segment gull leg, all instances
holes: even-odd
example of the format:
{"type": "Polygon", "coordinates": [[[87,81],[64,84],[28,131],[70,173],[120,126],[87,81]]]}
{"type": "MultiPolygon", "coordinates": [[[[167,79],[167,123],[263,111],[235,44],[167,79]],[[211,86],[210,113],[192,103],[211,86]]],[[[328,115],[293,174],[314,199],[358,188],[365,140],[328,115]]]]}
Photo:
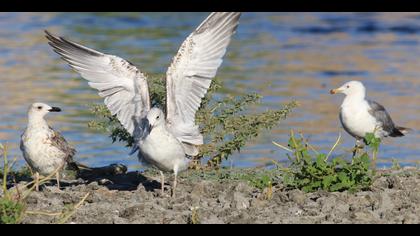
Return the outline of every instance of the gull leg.
{"type": "Polygon", "coordinates": [[[356,140],[356,142],[353,152],[353,157],[355,157],[358,153],[359,149],[362,149],[363,147],[364,146],[360,145],[360,140],[356,140]]]}
{"type": "Polygon", "coordinates": [[[56,174],[56,178],[58,190],[60,190],[60,174],[58,171],[56,174]]]}
{"type": "Polygon", "coordinates": [[[36,172],[35,175],[35,188],[38,193],[39,191],[39,184],[40,176],[38,172],[36,172]]]}
{"type": "Polygon", "coordinates": [[[172,197],[175,198],[176,189],[177,183],[177,173],[175,173],[174,177],[173,188],[172,193],[172,197]]]}
{"type": "Polygon", "coordinates": [[[174,168],[174,179],[172,191],[172,198],[175,198],[176,193],[177,181],[178,167],[177,164],[174,168]]]}
{"type": "Polygon", "coordinates": [[[164,174],[161,170],[160,172],[161,178],[161,194],[164,195],[164,174]]]}
{"type": "Polygon", "coordinates": [[[357,143],[353,149],[353,152],[352,157],[355,157],[357,153],[358,148],[357,143]]]}

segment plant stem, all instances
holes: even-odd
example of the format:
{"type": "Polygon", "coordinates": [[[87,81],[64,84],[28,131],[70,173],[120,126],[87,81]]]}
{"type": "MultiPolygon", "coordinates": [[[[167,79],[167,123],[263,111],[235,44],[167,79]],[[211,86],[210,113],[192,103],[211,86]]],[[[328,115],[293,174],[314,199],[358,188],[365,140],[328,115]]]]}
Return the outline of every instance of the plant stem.
{"type": "Polygon", "coordinates": [[[299,153],[298,146],[295,139],[294,132],[295,131],[291,130],[291,139],[293,143],[294,147],[292,148],[295,149],[295,155],[297,159],[297,161],[301,161],[299,160],[301,159],[299,153]]]}
{"type": "Polygon", "coordinates": [[[68,218],[69,220],[71,216],[73,216],[80,206],[85,202],[88,197],[89,197],[90,193],[87,193],[79,203],[75,205],[73,210],[62,218],[58,223],[61,224],[63,224],[68,221],[68,218]]]}
{"type": "Polygon", "coordinates": [[[8,165],[7,150],[7,146],[4,146],[3,149],[4,164],[3,169],[4,167],[3,180],[3,192],[6,197],[7,191],[7,181],[8,169],[8,165]]]}
{"type": "Polygon", "coordinates": [[[325,159],[325,161],[327,161],[329,157],[338,145],[340,141],[341,137],[341,131],[339,134],[339,138],[338,136],[337,140],[327,155],[325,159]]]}
{"type": "Polygon", "coordinates": [[[276,141],[272,141],[273,144],[285,150],[293,153],[293,150],[290,149],[280,144],[275,142],[276,141]]]}

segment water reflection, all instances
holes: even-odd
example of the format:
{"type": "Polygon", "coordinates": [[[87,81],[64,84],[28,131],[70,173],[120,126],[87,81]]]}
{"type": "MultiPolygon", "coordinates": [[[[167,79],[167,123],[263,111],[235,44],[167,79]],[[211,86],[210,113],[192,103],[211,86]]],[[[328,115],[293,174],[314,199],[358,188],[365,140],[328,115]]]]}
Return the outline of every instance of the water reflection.
{"type": "MultiPolygon", "coordinates": [[[[419,32],[420,14],[416,13],[244,13],[237,33],[228,50],[227,56],[218,74],[226,84],[224,94],[241,94],[249,92],[258,92],[264,96],[263,105],[253,109],[262,110],[277,108],[279,104],[295,99],[302,103],[301,107],[276,129],[261,136],[233,159],[228,165],[243,166],[266,165],[272,159],[285,161],[285,154],[271,144],[272,140],[286,144],[290,128],[308,134],[312,143],[326,148],[333,144],[339,132],[343,132],[338,121],[338,112],[342,97],[329,95],[328,90],[352,79],[362,80],[367,87],[369,96],[385,105],[396,123],[416,129],[419,125],[420,82],[418,78],[420,61],[419,32]]],[[[79,149],[77,158],[88,165],[102,165],[121,161],[133,168],[139,167],[136,158],[127,156],[128,150],[121,143],[111,144],[107,136],[88,129],[86,124],[91,118],[86,104],[102,102],[93,90],[61,61],[46,43],[42,30],[47,29],[57,34],[64,35],[91,47],[107,53],[116,54],[133,62],[149,74],[163,76],[171,59],[186,36],[206,17],[208,13],[0,13],[0,91],[1,106],[0,119],[0,141],[10,143],[12,154],[21,159],[18,143],[20,135],[26,124],[26,109],[31,102],[40,101],[65,108],[62,114],[48,116],[50,123],[59,129],[79,149]]],[[[380,154],[381,159],[387,166],[392,158],[397,158],[406,164],[412,164],[420,160],[418,144],[419,132],[415,131],[406,138],[386,139],[380,154]]],[[[341,153],[353,146],[353,139],[345,133],[341,153]]]]}

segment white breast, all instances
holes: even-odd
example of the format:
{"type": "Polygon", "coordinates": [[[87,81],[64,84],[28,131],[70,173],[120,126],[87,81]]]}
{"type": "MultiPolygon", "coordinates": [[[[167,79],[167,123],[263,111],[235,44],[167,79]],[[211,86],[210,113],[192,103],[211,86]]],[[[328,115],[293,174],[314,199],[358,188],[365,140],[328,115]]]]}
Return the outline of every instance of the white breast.
{"type": "Polygon", "coordinates": [[[25,159],[31,168],[42,175],[48,175],[54,172],[54,171],[65,163],[65,153],[53,146],[49,140],[49,130],[41,129],[27,129],[22,136],[22,149],[23,155],[25,159]]]}
{"type": "Polygon", "coordinates": [[[344,103],[341,107],[340,116],[343,127],[353,136],[357,138],[361,138],[365,137],[366,133],[370,132],[374,132],[377,125],[376,120],[369,112],[369,106],[367,102],[363,100],[363,101],[359,102],[349,103],[344,103]]]}
{"type": "Polygon", "coordinates": [[[163,171],[170,172],[175,171],[177,172],[186,170],[188,166],[188,160],[185,156],[185,153],[181,144],[179,140],[177,139],[163,127],[161,128],[155,127],[151,132],[144,140],[140,141],[139,145],[140,149],[140,153],[143,158],[146,162],[155,166],[159,169],[163,171]]]}

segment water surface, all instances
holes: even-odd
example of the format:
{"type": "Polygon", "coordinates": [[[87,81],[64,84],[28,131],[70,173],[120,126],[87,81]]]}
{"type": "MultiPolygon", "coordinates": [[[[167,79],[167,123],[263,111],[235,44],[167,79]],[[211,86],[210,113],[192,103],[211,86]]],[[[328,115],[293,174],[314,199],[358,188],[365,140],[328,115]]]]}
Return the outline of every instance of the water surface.
{"type": "MultiPolygon", "coordinates": [[[[290,128],[306,134],[312,143],[326,149],[334,143],[340,131],[343,135],[343,144],[337,151],[338,155],[353,147],[354,140],[344,132],[339,123],[338,112],[343,97],[329,95],[328,91],[350,80],[362,80],[367,87],[369,97],[382,103],[392,115],[397,124],[415,129],[420,126],[420,91],[420,13],[243,13],[237,33],[234,37],[218,75],[225,82],[226,88],[220,97],[228,94],[239,95],[256,91],[264,96],[262,104],[252,110],[259,111],[278,108],[280,104],[293,100],[298,100],[302,104],[287,120],[273,130],[266,132],[233,157],[227,165],[243,167],[267,165],[273,160],[286,161],[285,152],[270,144],[272,140],[283,144],[287,143],[290,128]]],[[[40,101],[64,108],[64,113],[49,115],[49,122],[63,133],[78,150],[77,160],[89,165],[98,166],[119,162],[127,165],[133,169],[140,168],[136,158],[128,156],[128,151],[121,142],[112,144],[107,135],[87,129],[87,122],[93,118],[88,109],[89,103],[103,103],[98,95],[52,51],[44,37],[43,29],[47,29],[56,34],[63,35],[83,44],[103,52],[117,55],[131,61],[148,74],[163,76],[171,59],[184,39],[209,13],[0,13],[0,26],[0,141],[9,144],[12,155],[17,157],[21,165],[23,161],[18,146],[20,136],[26,124],[26,112],[28,105],[36,101],[40,101]]],[[[380,166],[389,166],[393,157],[405,165],[415,165],[420,159],[418,142],[420,133],[416,130],[406,137],[395,139],[386,139],[380,152],[380,166]]]]}

